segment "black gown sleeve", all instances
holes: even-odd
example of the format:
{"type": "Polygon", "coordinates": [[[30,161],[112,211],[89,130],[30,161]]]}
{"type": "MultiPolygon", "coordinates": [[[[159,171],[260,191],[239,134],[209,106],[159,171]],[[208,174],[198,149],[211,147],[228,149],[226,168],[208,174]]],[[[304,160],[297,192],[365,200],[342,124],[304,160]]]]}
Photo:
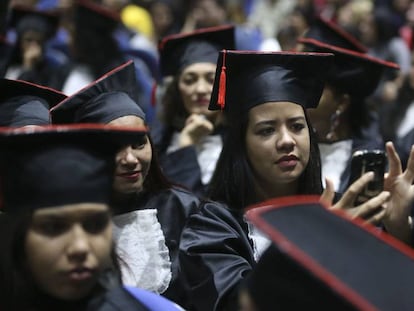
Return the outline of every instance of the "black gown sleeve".
{"type": "Polygon", "coordinates": [[[189,300],[187,296],[179,270],[178,249],[182,232],[189,216],[199,211],[200,200],[195,195],[188,191],[176,187],[171,189],[166,190],[160,193],[149,202],[146,208],[153,208],[157,209],[157,216],[164,234],[166,245],[168,247],[171,264],[172,276],[168,289],[161,295],[175,302],[186,309],[189,308],[189,300]]]}
{"type": "Polygon", "coordinates": [[[218,310],[237,310],[237,290],[240,283],[252,269],[255,263],[252,245],[248,237],[246,224],[241,215],[236,212],[232,212],[224,206],[217,203],[207,203],[202,206],[199,214],[195,214],[190,217],[181,239],[180,248],[180,268],[185,278],[186,285],[195,310],[209,311],[218,310]]]}

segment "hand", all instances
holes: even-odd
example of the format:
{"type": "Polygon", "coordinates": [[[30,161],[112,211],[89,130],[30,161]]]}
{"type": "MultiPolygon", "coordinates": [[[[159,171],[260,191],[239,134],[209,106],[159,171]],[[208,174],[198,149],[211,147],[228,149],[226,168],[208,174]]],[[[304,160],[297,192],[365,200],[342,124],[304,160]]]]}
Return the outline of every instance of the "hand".
{"type": "Polygon", "coordinates": [[[409,223],[409,217],[414,199],[414,187],[412,184],[414,180],[414,147],[411,148],[406,170],[402,172],[401,162],[392,142],[386,142],[386,148],[389,165],[389,172],[385,175],[384,182],[384,190],[391,192],[391,199],[387,204],[387,211],[384,220],[384,224],[387,231],[395,237],[406,243],[411,243],[412,238],[411,231],[411,227],[409,223]]]}
{"type": "Polygon", "coordinates": [[[30,70],[31,69],[38,63],[42,56],[42,48],[37,44],[32,44],[26,48],[23,52],[23,66],[26,70],[30,70]]]}
{"type": "Polygon", "coordinates": [[[180,147],[184,147],[198,143],[202,138],[210,134],[214,129],[213,124],[202,115],[196,114],[191,114],[187,119],[184,127],[181,132],[179,141],[180,147]]]}
{"type": "MultiPolygon", "coordinates": [[[[345,211],[352,219],[358,217],[365,219],[366,222],[373,224],[377,224],[384,218],[386,213],[385,204],[390,197],[390,192],[384,191],[376,196],[359,205],[355,206],[354,205],[358,195],[364,188],[374,177],[374,172],[369,172],[363,175],[350,186],[339,201],[330,208],[335,209],[340,209],[345,211]]],[[[329,179],[326,179],[326,188],[321,196],[320,200],[328,205],[332,205],[333,199],[335,194],[333,184],[329,179]]]]}

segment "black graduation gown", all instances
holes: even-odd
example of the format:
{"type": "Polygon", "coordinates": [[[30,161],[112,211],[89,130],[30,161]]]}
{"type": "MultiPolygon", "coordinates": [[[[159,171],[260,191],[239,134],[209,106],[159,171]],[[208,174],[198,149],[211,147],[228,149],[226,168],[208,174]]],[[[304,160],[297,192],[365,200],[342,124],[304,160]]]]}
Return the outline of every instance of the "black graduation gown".
{"type": "Polygon", "coordinates": [[[147,194],[139,196],[138,200],[133,207],[122,212],[118,211],[117,214],[133,210],[157,209],[157,217],[164,235],[166,246],[168,247],[171,264],[171,269],[172,277],[168,289],[161,294],[167,298],[186,308],[187,304],[187,298],[179,270],[178,255],[178,249],[183,228],[189,216],[194,213],[198,212],[200,201],[197,196],[186,190],[174,186],[173,188],[162,191],[156,194],[147,194]]]}
{"type": "MultiPolygon", "coordinates": [[[[167,177],[175,183],[183,186],[199,196],[205,196],[207,191],[207,186],[202,183],[201,169],[198,160],[197,152],[195,146],[189,146],[182,148],[170,153],[166,152],[171,142],[173,134],[175,130],[171,127],[166,127],[158,123],[154,123],[154,125],[151,129],[151,136],[158,154],[160,163],[164,173],[167,177]]],[[[213,134],[219,134],[223,137],[225,134],[225,129],[222,127],[218,127],[213,134]]]]}
{"type": "Polygon", "coordinates": [[[181,271],[185,278],[189,293],[195,310],[209,311],[218,310],[238,310],[237,297],[238,286],[255,264],[253,245],[248,235],[248,228],[247,223],[243,221],[243,216],[240,212],[228,210],[224,205],[212,202],[204,204],[201,208],[200,213],[191,216],[181,238],[180,251],[180,259],[181,271]]]}

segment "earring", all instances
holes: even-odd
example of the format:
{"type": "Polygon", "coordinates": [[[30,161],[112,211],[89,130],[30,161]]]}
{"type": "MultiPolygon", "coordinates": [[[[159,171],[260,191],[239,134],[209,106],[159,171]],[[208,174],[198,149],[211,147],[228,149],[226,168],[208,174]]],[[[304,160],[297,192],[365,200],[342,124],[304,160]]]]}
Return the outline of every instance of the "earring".
{"type": "Polygon", "coordinates": [[[330,122],[330,129],[326,136],[326,139],[331,142],[337,140],[337,136],[335,132],[340,123],[340,120],[341,110],[337,109],[334,114],[331,115],[330,122]]]}

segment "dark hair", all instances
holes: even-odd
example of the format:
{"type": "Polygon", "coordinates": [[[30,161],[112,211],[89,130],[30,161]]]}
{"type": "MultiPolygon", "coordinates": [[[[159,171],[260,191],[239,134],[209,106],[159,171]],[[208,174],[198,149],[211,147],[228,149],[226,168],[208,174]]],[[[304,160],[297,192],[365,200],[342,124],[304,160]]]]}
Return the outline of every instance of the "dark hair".
{"type": "MultiPolygon", "coordinates": [[[[247,158],[245,144],[245,137],[247,129],[248,117],[246,113],[241,116],[235,117],[228,120],[228,131],[223,144],[223,148],[216,166],[215,171],[209,185],[208,194],[212,200],[223,202],[233,209],[242,209],[251,204],[258,203],[257,195],[253,186],[253,174],[247,158]]],[[[308,164],[301,176],[299,178],[299,189],[298,194],[322,194],[322,189],[320,155],[315,133],[311,127],[305,110],[305,115],[306,121],[309,126],[310,138],[310,155],[308,164]]]]}
{"type": "Polygon", "coordinates": [[[144,188],[147,192],[153,193],[162,190],[171,188],[172,184],[167,178],[162,171],[154,145],[150,136],[148,134],[149,143],[151,144],[152,156],[149,170],[143,184],[144,188]]]}
{"type": "Polygon", "coordinates": [[[2,251],[0,258],[0,303],[2,310],[10,310],[19,308],[29,300],[29,296],[33,291],[34,286],[24,266],[24,245],[25,237],[31,220],[32,212],[26,212],[22,214],[0,214],[0,248],[2,251]]]}
{"type": "Polygon", "coordinates": [[[167,84],[161,102],[162,109],[160,111],[158,116],[160,120],[166,127],[170,127],[180,131],[184,127],[185,121],[189,115],[186,109],[185,109],[183,101],[178,88],[179,73],[167,84]]]}

